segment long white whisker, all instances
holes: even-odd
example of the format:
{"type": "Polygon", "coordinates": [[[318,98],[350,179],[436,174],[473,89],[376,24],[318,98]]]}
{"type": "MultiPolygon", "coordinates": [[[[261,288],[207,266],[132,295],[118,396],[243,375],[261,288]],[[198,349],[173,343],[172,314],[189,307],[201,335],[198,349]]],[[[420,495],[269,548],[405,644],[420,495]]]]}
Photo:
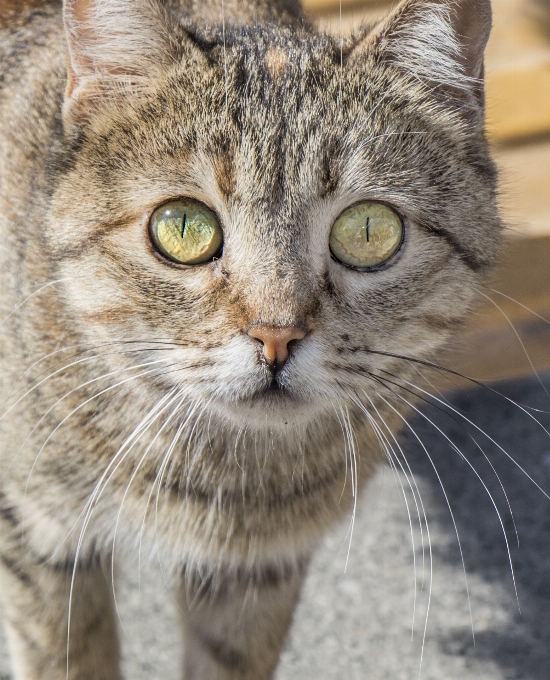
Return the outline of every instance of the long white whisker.
{"type": "MultiPolygon", "coordinates": [[[[349,453],[350,465],[350,481],[352,496],[355,504],[355,485],[354,468],[352,460],[352,456],[349,444],[349,432],[346,425],[341,405],[338,410],[335,405],[333,407],[342,431],[344,447],[345,473],[345,479],[340,499],[342,498],[346,486],[348,470],[348,455],[349,453]],[[342,420],[340,420],[340,415],[342,416],[342,420]]],[[[339,555],[349,537],[348,548],[345,568],[347,568],[347,562],[349,555],[349,549],[351,542],[355,517],[352,511],[352,517],[341,547],[338,554],[339,555]]]]}
{"type": "MultiPolygon", "coordinates": [[[[160,570],[166,587],[170,591],[168,582],[165,575],[161,559],[161,552],[158,548],[158,507],[160,491],[163,480],[164,473],[169,463],[170,457],[173,452],[173,448],[169,456],[166,456],[157,476],[158,481],[155,502],[155,519],[154,523],[155,533],[155,544],[157,547],[157,552],[160,570]]],[[[204,408],[203,408],[194,423],[188,439],[188,446],[189,446],[193,433],[198,423],[204,412],[204,408]]],[[[186,422],[191,418],[196,410],[200,405],[200,401],[197,401],[193,409],[186,420],[186,422]]],[[[179,605],[173,596],[172,598],[179,610],[179,605]]],[[[210,403],[211,399],[207,402],[207,406],[210,403]]]]}
{"type": "MultiPolygon", "coordinates": [[[[410,383],[404,379],[400,378],[401,381],[422,392],[434,400],[451,409],[466,422],[473,427],[485,437],[503,453],[537,488],[546,498],[550,500],[550,495],[546,492],[540,486],[515,459],[495,440],[486,432],[474,422],[462,413],[421,388],[410,383]]],[[[547,430],[533,415],[526,411],[516,402],[512,402],[536,422],[546,433],[550,438],[550,434],[547,430]]]]}
{"type": "Polygon", "coordinates": [[[476,292],[488,300],[493,304],[506,320],[514,333],[523,351],[523,352],[529,363],[533,373],[536,377],[539,383],[548,397],[550,398],[550,394],[540,377],[526,348],[514,324],[506,313],[491,297],[476,289],[476,292]]]}
{"type": "Polygon", "coordinates": [[[357,460],[354,435],[351,424],[347,407],[345,407],[344,423],[346,427],[347,437],[349,444],[350,460],[352,475],[353,506],[349,540],[344,573],[346,573],[349,560],[357,510],[358,494],[358,473],[357,460]]]}
{"type": "MultiPolygon", "coordinates": [[[[135,467],[126,486],[119,508],[116,519],[112,543],[111,576],[113,587],[113,598],[116,612],[122,629],[126,637],[131,644],[130,639],[127,634],[121,617],[119,612],[115,589],[115,564],[116,542],[117,535],[120,519],[123,509],[124,503],[129,492],[131,485],[143,463],[157,440],[175,415],[177,415],[179,409],[185,398],[183,395],[180,399],[147,446],[144,453],[135,467]]],[[[177,392],[170,402],[171,406],[181,394],[177,392]]]]}
{"type": "MultiPolygon", "coordinates": [[[[106,378],[111,377],[117,374],[131,370],[136,370],[160,362],[160,360],[155,362],[150,362],[134,366],[116,370],[96,377],[79,385],[66,393],[51,406],[47,410],[35,424],[27,436],[10,462],[9,466],[0,479],[4,478],[13,463],[29,439],[51,411],[55,409],[61,402],[72,394],[85,387],[93,383],[106,378]]],[[[56,428],[44,443],[36,456],[30,471],[25,488],[25,493],[29,483],[30,477],[40,454],[49,440],[56,430],[56,428]]],[[[88,401],[96,398],[105,393],[104,389],[91,397],[88,401]]],[[[124,380],[110,387],[117,387],[128,382],[124,380]]],[[[72,410],[65,419],[68,419],[76,410],[72,410]]],[[[142,373],[137,376],[133,376],[132,379],[139,377],[145,373],[142,373]]],[[[59,427],[64,421],[58,424],[59,427]]]]}
{"type": "Polygon", "coordinates": [[[43,384],[60,373],[74,366],[85,362],[91,359],[88,357],[84,357],[62,367],[54,372],[50,374],[40,381],[34,385],[5,411],[0,417],[0,421],[11,412],[12,409],[16,407],[19,403],[35,390],[39,388],[43,384]]]}
{"type": "Polygon", "coordinates": [[[335,406],[333,406],[338,422],[342,431],[342,434],[344,438],[344,454],[345,468],[344,481],[341,494],[339,499],[341,503],[343,497],[347,483],[348,475],[348,458],[347,451],[346,434],[338,413],[338,411],[335,406]]]}
{"type": "Polygon", "coordinates": [[[516,406],[526,413],[550,436],[550,434],[539,421],[528,412],[530,411],[547,414],[550,412],[533,407],[527,406],[513,400],[484,382],[427,360],[378,350],[369,349],[368,353],[381,355],[382,356],[387,356],[427,367],[446,377],[453,375],[467,380],[475,385],[483,388],[516,406]]]}
{"type": "Polygon", "coordinates": [[[412,517],[406,492],[397,467],[398,464],[406,480],[414,500],[416,508],[419,524],[421,527],[421,517],[417,500],[416,495],[407,473],[388,439],[372,415],[364,407],[361,409],[366,416],[378,439],[386,454],[387,459],[394,473],[395,480],[400,486],[408,518],[411,540],[411,545],[413,560],[413,581],[414,585],[413,604],[413,613],[411,637],[414,635],[414,627],[416,615],[417,601],[417,575],[416,550],[412,517]]]}
{"type": "MultiPolygon", "coordinates": [[[[519,536],[510,500],[503,483],[494,465],[482,447],[472,434],[455,418],[451,414],[444,410],[445,407],[462,419],[467,420],[466,416],[457,409],[446,399],[439,399],[432,394],[424,390],[420,387],[402,378],[398,379],[413,388],[407,391],[416,396],[418,396],[414,391],[415,389],[423,393],[428,397],[439,402],[442,406],[436,406],[427,399],[421,398],[426,403],[446,414],[449,417],[467,434],[469,438],[475,445],[491,468],[497,480],[505,498],[512,521],[517,541],[519,548],[519,536]]],[[[384,373],[394,376],[386,371],[381,371],[384,373]]],[[[395,382],[391,384],[398,385],[395,382]]],[[[483,430],[482,433],[487,436],[483,430]]]]}
{"type": "Polygon", "coordinates": [[[550,325],[550,320],[544,317],[522,303],[515,299],[502,292],[492,288],[489,288],[490,291],[502,296],[513,302],[540,319],[546,323],[550,325]]]}
{"type": "Polygon", "coordinates": [[[82,526],[76,546],[69,592],[67,631],[67,679],[69,672],[69,652],[72,605],[77,565],[83,543],[85,533],[94,508],[113,475],[139,438],[162,413],[168,400],[173,396],[178,388],[174,388],[168,394],[163,396],[151,410],[144,417],[125,441],[111,460],[102,474],[75,525],[83,518],[82,526]],[[121,455],[121,460],[117,461],[121,455]]]}
{"type": "Polygon", "coordinates": [[[42,285],[35,291],[29,295],[21,302],[16,305],[12,311],[3,318],[0,322],[0,326],[2,325],[24,305],[24,304],[37,295],[42,291],[47,288],[57,284],[63,282],[70,280],[69,278],[65,278],[48,282],[42,285]]]}
{"type": "MultiPolygon", "coordinates": [[[[100,359],[107,356],[129,354],[145,351],[164,351],[173,349],[179,346],[178,343],[174,343],[169,341],[120,341],[104,343],[88,348],[77,351],[74,356],[79,356],[86,353],[94,351],[103,347],[109,347],[113,345],[126,345],[136,343],[140,343],[147,346],[141,348],[122,350],[110,353],[96,354],[84,357],[68,364],[65,364],[35,384],[13,404],[11,405],[9,409],[0,416],[0,420],[6,415],[19,403],[37,388],[41,385],[64,371],[69,369],[76,365],[95,359],[100,359]],[[152,347],[146,345],[158,345],[152,347]]],[[[31,364],[21,375],[18,379],[18,382],[33,368],[43,361],[62,352],[68,351],[72,349],[78,349],[78,344],[57,349],[43,356],[31,364]]],[[[4,403],[17,394],[21,390],[15,390],[15,385],[10,394],[4,401],[4,403]]],[[[33,378],[33,383],[48,371],[44,371],[33,378]]],[[[57,366],[63,362],[57,362],[57,366]]]]}
{"type": "MultiPolygon", "coordinates": [[[[397,439],[374,403],[368,394],[363,392],[391,437],[400,455],[397,459],[402,470],[406,477],[412,493],[416,509],[420,531],[420,537],[422,548],[422,590],[424,586],[425,575],[425,554],[424,525],[425,525],[429,548],[430,562],[430,575],[432,572],[432,561],[431,540],[427,516],[421,493],[412,470],[403,450],[397,439]],[[403,467],[401,460],[404,461],[407,471],[403,467]],[[412,479],[412,487],[409,478],[412,479]],[[422,510],[422,515],[419,511],[422,510]]],[[[411,635],[414,635],[414,627],[416,607],[416,577],[415,580],[415,599],[413,617],[413,625],[411,635]]],[[[425,616],[428,617],[429,611],[429,605],[425,616]]],[[[432,582],[430,579],[430,591],[431,593],[432,582]]],[[[378,393],[379,398],[384,398],[378,393]]]]}
{"type": "MultiPolygon", "coordinates": [[[[82,408],[104,394],[130,381],[149,374],[153,373],[155,369],[151,369],[140,373],[124,380],[109,386],[93,395],[73,409],[63,418],[49,434],[36,455],[30,470],[25,487],[25,494],[27,491],[32,473],[41,454],[51,439],[69,418],[82,408]]],[[[21,446],[16,455],[17,455],[28,439],[38,426],[38,425],[57,404],[68,396],[81,388],[106,377],[110,377],[114,374],[159,363],[163,360],[157,360],[157,361],[145,363],[134,367],[130,367],[112,372],[90,380],[67,393],[47,411],[33,428],[23,444],[21,446]]]]}
{"type": "MultiPolygon", "coordinates": [[[[402,421],[410,430],[424,451],[436,475],[448,508],[454,528],[458,545],[466,589],[466,596],[468,603],[468,611],[470,615],[470,623],[472,631],[472,638],[475,644],[474,620],[472,613],[472,604],[470,598],[470,591],[462,547],[455,518],[450,501],[438,471],[424,443],[404,416],[378,392],[377,393],[380,399],[399,416],[402,421]]],[[[432,543],[430,535],[430,530],[427,518],[426,519],[426,530],[428,534],[428,547],[430,558],[430,585],[428,593],[428,601],[426,609],[426,617],[424,621],[424,630],[422,636],[422,646],[420,654],[420,662],[418,672],[419,679],[422,672],[422,665],[424,658],[424,650],[426,646],[426,636],[428,632],[428,618],[432,597],[433,571],[433,564],[432,543]]]]}
{"type": "Polygon", "coordinates": [[[405,398],[392,390],[385,384],[383,380],[378,381],[387,389],[388,389],[428,422],[441,434],[451,447],[467,464],[476,476],[486,492],[496,513],[504,538],[509,563],[511,571],[512,579],[518,607],[521,613],[519,602],[519,598],[509,543],[502,517],[492,494],[474,466],[450,438],[429,418],[405,398]]]}
{"type": "Polygon", "coordinates": [[[162,459],[160,467],[154,480],[149,494],[145,504],[145,508],[138,541],[138,584],[140,590],[141,588],[141,560],[142,542],[148,508],[160,471],[163,467],[165,460],[169,459],[181,436],[181,434],[186,424],[187,420],[179,425],[163,459],[162,459]]]}
{"type": "MultiPolygon", "coordinates": [[[[432,457],[429,453],[424,443],[414,429],[402,414],[389,402],[384,397],[378,393],[380,397],[388,407],[394,411],[413,435],[420,445],[426,455],[435,474],[441,489],[450,514],[457,540],[464,576],[469,612],[473,640],[475,645],[475,635],[473,621],[473,616],[471,604],[471,600],[466,568],[464,555],[455,516],[445,487],[432,457]]],[[[427,620],[424,632],[424,641],[427,631],[427,620]]],[[[430,553],[431,551],[431,542],[430,544],[430,553]]],[[[430,599],[431,597],[431,589],[430,591],[430,599]]]]}
{"type": "Polygon", "coordinates": [[[142,542],[149,505],[157,484],[162,481],[162,475],[179,440],[183,431],[196,411],[199,405],[197,400],[189,410],[185,418],[178,427],[175,436],[170,444],[158,470],[152,485],[146,501],[141,526],[139,538],[138,559],[138,580],[140,580],[141,566],[141,558],[142,542]]]}

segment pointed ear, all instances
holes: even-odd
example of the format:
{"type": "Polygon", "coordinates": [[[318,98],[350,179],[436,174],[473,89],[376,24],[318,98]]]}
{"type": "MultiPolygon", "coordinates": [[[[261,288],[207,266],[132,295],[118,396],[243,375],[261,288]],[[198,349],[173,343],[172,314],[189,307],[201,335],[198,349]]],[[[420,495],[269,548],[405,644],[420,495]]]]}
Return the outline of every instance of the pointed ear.
{"type": "Polygon", "coordinates": [[[462,104],[468,103],[476,108],[483,107],[484,52],[491,28],[491,11],[490,0],[403,0],[387,19],[362,41],[365,45],[357,44],[354,54],[364,49],[374,49],[379,58],[390,61],[415,77],[432,85],[440,85],[453,100],[460,99],[462,104]]]}
{"type": "Polygon", "coordinates": [[[122,89],[139,90],[156,73],[175,63],[175,56],[171,51],[171,44],[168,17],[158,2],[151,0],[64,0],[64,20],[69,49],[67,89],[65,95],[64,118],[70,119],[86,117],[86,111],[99,99],[122,89]]]}

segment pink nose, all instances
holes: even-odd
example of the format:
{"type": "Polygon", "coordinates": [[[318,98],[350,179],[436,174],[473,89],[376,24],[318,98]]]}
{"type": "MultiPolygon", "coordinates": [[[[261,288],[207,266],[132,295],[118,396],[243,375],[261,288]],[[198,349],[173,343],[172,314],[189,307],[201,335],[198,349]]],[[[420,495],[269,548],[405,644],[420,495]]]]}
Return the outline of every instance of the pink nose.
{"type": "Polygon", "coordinates": [[[288,344],[293,340],[300,340],[305,337],[306,333],[301,329],[297,327],[284,327],[254,326],[248,330],[248,335],[253,338],[260,340],[263,344],[263,355],[266,361],[270,365],[277,364],[282,365],[288,357],[288,344]]]}

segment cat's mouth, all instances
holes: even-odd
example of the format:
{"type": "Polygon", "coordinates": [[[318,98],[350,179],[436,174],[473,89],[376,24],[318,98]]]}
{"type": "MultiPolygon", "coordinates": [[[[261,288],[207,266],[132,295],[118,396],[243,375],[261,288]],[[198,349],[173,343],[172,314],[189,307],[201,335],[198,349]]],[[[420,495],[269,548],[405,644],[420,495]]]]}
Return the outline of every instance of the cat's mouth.
{"type": "Polygon", "coordinates": [[[246,398],[245,403],[252,406],[258,406],[283,407],[292,403],[296,403],[300,401],[296,394],[291,390],[281,381],[274,375],[270,382],[260,387],[253,393],[246,398]]]}
{"type": "Polygon", "coordinates": [[[296,400],[294,395],[274,377],[268,385],[260,389],[251,397],[251,401],[266,401],[270,403],[283,403],[296,400]]]}
{"type": "Polygon", "coordinates": [[[271,393],[280,393],[285,391],[285,388],[278,381],[276,377],[273,377],[268,387],[263,390],[264,392],[271,393]]]}
{"type": "Polygon", "coordinates": [[[223,412],[236,422],[251,427],[257,426],[264,431],[266,427],[286,430],[291,425],[304,425],[310,422],[320,412],[319,404],[310,402],[297,390],[290,385],[286,385],[283,376],[279,378],[275,377],[256,385],[256,389],[250,391],[239,399],[224,401],[220,402],[223,412]]]}

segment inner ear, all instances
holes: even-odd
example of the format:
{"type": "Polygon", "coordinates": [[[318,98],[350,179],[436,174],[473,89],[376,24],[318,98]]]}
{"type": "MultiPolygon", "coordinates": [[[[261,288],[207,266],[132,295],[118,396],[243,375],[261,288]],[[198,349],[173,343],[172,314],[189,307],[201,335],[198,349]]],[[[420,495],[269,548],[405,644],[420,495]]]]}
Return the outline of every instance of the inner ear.
{"type": "Polygon", "coordinates": [[[113,91],[130,87],[139,88],[146,80],[177,61],[171,51],[169,16],[158,1],[152,0],[64,0],[64,21],[69,51],[65,114],[78,108],[80,117],[87,106],[81,105],[100,99],[113,91]]]}
{"type": "Polygon", "coordinates": [[[64,0],[64,21],[69,51],[67,84],[63,114],[66,126],[86,122],[93,111],[104,102],[114,97],[142,91],[156,85],[168,71],[185,60],[194,65],[205,62],[206,58],[199,45],[178,23],[176,19],[166,7],[163,0],[64,0]]]}
{"type": "Polygon", "coordinates": [[[90,20],[93,7],[91,0],[76,0],[65,3],[64,15],[69,47],[69,57],[67,62],[68,78],[65,96],[71,97],[78,84],[80,78],[85,73],[91,74],[95,71],[94,63],[89,48],[94,38],[90,20]]]}
{"type": "Polygon", "coordinates": [[[77,76],[84,76],[96,72],[110,72],[113,68],[120,72],[126,69],[134,72],[147,61],[161,61],[168,56],[169,41],[167,37],[166,15],[160,3],[153,0],[64,0],[64,20],[72,68],[77,76]]]}

